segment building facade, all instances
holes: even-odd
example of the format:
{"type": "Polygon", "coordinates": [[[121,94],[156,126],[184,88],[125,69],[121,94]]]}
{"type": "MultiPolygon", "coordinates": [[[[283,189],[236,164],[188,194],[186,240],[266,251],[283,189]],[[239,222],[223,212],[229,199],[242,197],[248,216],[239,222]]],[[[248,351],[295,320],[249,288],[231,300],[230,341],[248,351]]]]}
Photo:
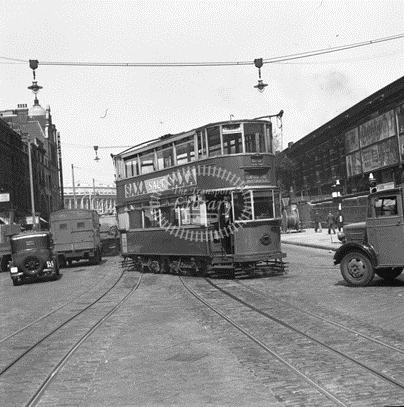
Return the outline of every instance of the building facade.
{"type": "Polygon", "coordinates": [[[29,170],[28,162],[27,145],[22,142],[20,135],[10,128],[9,124],[0,118],[0,194],[8,194],[9,200],[0,202],[0,217],[5,221],[12,221],[19,216],[25,216],[30,212],[31,204],[30,195],[29,170]]]}
{"type": "Polygon", "coordinates": [[[295,143],[289,143],[288,148],[277,154],[278,179],[284,195],[291,195],[301,200],[316,202],[331,198],[332,187],[339,179],[342,195],[349,196],[369,194],[369,176],[371,172],[381,187],[400,182],[404,160],[404,76],[363,100],[295,143]]]}
{"type": "MultiPolygon", "coordinates": [[[[56,127],[52,121],[51,111],[49,105],[45,110],[40,104],[36,97],[33,105],[29,110],[26,104],[21,104],[15,109],[0,111],[0,118],[7,123],[15,132],[19,134],[24,146],[26,153],[28,146],[28,136],[31,140],[32,156],[33,180],[35,195],[35,208],[36,212],[40,212],[40,216],[48,221],[50,213],[60,209],[62,204],[61,197],[59,163],[59,152],[58,143],[59,139],[56,127]]],[[[28,168],[25,174],[29,181],[28,168]]]]}
{"type": "Polygon", "coordinates": [[[116,212],[115,205],[116,207],[116,189],[115,184],[103,185],[105,184],[92,185],[88,184],[78,183],[73,190],[73,185],[68,185],[64,187],[64,209],[73,209],[77,208],[82,209],[95,209],[100,215],[115,214],[116,212]]]}

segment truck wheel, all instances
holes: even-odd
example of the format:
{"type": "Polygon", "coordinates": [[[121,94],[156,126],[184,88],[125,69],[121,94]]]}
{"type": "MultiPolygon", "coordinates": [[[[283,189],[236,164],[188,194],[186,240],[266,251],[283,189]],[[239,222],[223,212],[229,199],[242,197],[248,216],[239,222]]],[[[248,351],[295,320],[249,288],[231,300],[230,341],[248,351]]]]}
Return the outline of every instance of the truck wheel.
{"type": "Polygon", "coordinates": [[[374,277],[375,272],[373,267],[369,259],[366,255],[361,252],[357,251],[351,251],[344,256],[341,262],[340,267],[341,272],[342,276],[347,283],[351,286],[362,287],[367,285],[371,282],[374,277]]]}
{"type": "Polygon", "coordinates": [[[399,268],[387,268],[379,269],[375,270],[375,273],[381,278],[390,281],[396,278],[402,273],[403,269],[404,268],[397,267],[399,268]]]}

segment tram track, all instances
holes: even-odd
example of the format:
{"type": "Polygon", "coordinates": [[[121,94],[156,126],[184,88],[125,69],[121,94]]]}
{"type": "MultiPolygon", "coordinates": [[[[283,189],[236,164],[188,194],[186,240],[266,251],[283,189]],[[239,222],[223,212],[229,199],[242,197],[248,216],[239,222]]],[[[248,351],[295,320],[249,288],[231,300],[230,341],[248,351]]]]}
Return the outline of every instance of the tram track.
{"type": "MultiPolygon", "coordinates": [[[[378,339],[369,337],[336,323],[332,325],[330,321],[307,312],[304,319],[296,307],[285,308],[285,304],[274,308],[272,299],[264,298],[265,293],[248,289],[238,282],[213,282],[209,279],[200,280],[198,284],[186,284],[184,279],[180,279],[182,283],[191,294],[252,341],[273,358],[284,365],[299,378],[333,403],[340,406],[363,405],[391,405],[391,403],[402,403],[404,399],[404,382],[401,375],[404,351],[378,339]],[[352,337],[353,347],[360,341],[370,349],[366,352],[359,352],[359,355],[340,346],[346,336],[352,337]],[[341,338],[337,334],[344,329],[345,337],[341,338]],[[209,284],[201,285],[202,280],[209,284]],[[385,400],[389,401],[384,404],[379,404],[385,400]]],[[[284,397],[292,396],[285,393],[284,397]]]]}
{"type": "MultiPolygon", "coordinates": [[[[292,308],[296,312],[307,315],[325,323],[334,326],[343,330],[349,332],[357,337],[360,337],[386,348],[398,353],[404,355],[404,348],[398,348],[398,347],[382,341],[364,333],[358,330],[353,329],[347,326],[316,314],[307,310],[302,309],[295,306],[283,300],[275,299],[271,297],[271,302],[277,302],[280,306],[292,308]]],[[[240,281],[237,281],[238,284],[244,288],[257,294],[268,299],[268,293],[247,285],[240,281]]]]}
{"type": "Polygon", "coordinates": [[[97,294],[80,295],[1,340],[0,345],[0,406],[17,405],[32,407],[37,404],[46,388],[64,365],[85,340],[128,299],[141,284],[143,273],[137,277],[123,270],[110,287],[97,294]],[[22,380],[20,376],[24,377],[25,384],[16,398],[13,384],[22,380]],[[31,366],[34,377],[30,378],[30,370],[31,366]],[[128,287],[127,282],[128,277],[132,286],[128,287]],[[12,400],[12,404],[8,404],[12,400]]]}

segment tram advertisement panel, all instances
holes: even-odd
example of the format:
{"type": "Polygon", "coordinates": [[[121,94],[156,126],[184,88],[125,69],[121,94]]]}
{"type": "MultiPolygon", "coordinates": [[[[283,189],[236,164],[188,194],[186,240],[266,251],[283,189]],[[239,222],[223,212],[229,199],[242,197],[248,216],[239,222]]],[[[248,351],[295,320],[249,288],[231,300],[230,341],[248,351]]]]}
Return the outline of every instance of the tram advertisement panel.
{"type": "Polygon", "coordinates": [[[252,186],[252,185],[275,184],[273,170],[273,157],[261,156],[259,161],[253,156],[234,157],[220,157],[220,162],[216,159],[208,159],[201,163],[189,166],[185,166],[166,171],[161,171],[159,176],[153,173],[147,175],[126,180],[117,183],[117,189],[118,201],[122,203],[125,202],[129,203],[143,198],[147,195],[151,196],[154,194],[165,196],[179,193],[186,190],[190,192],[197,190],[205,191],[223,188],[243,188],[247,185],[252,186]]]}

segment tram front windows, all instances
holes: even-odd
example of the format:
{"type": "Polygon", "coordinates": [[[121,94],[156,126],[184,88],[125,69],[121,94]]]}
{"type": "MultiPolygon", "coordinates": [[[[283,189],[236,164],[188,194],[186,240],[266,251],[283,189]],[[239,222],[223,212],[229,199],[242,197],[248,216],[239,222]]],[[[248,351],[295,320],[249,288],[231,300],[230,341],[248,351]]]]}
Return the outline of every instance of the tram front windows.
{"type": "Polygon", "coordinates": [[[255,220],[272,219],[280,217],[280,207],[279,192],[275,192],[274,190],[268,190],[266,191],[257,191],[233,192],[232,197],[232,201],[234,217],[234,221],[238,222],[255,220]]]}
{"type": "Polygon", "coordinates": [[[238,133],[234,134],[223,134],[223,140],[224,154],[238,154],[242,152],[242,137],[241,133],[238,133]]]}
{"type": "Polygon", "coordinates": [[[272,191],[264,191],[262,192],[258,191],[253,191],[253,197],[254,213],[255,219],[270,219],[274,218],[274,204],[273,200],[272,191]]]}
{"type": "Polygon", "coordinates": [[[246,153],[251,153],[264,152],[266,151],[265,144],[265,137],[264,128],[262,124],[254,123],[246,123],[244,125],[245,143],[246,153]]]}

